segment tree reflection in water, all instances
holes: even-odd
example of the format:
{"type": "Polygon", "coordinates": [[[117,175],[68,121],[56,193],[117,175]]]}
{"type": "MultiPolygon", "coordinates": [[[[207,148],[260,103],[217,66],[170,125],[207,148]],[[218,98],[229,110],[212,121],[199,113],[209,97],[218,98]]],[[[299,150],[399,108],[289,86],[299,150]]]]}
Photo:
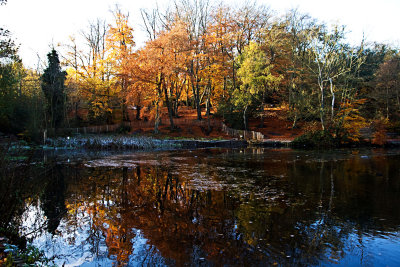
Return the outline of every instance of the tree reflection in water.
{"type": "Polygon", "coordinates": [[[141,162],[120,168],[100,167],[89,168],[80,163],[76,165],[58,165],[51,183],[47,184],[45,193],[40,198],[41,206],[48,221],[48,229],[53,235],[43,234],[35,239],[34,243],[59,256],[62,263],[72,257],[79,263],[87,261],[114,263],[118,265],[132,264],[181,265],[278,265],[358,264],[400,264],[399,260],[391,257],[392,250],[378,251],[370,245],[375,238],[392,239],[396,249],[400,250],[399,234],[400,210],[391,208],[400,204],[400,179],[397,166],[399,155],[389,156],[379,151],[366,159],[357,154],[301,152],[289,150],[250,150],[237,151],[222,150],[202,150],[194,152],[187,151],[141,154],[141,162]],[[146,159],[159,160],[162,164],[148,164],[146,159]],[[65,214],[61,221],[53,220],[61,214],[65,214]],[[380,258],[378,253],[387,253],[380,258]],[[168,164],[162,163],[167,158],[168,164]]]}

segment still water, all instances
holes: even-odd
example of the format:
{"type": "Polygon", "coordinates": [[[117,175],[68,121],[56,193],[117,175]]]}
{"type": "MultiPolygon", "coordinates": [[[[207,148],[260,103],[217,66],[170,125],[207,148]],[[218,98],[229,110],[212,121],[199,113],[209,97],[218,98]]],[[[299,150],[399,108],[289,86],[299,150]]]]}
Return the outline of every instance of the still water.
{"type": "Polygon", "coordinates": [[[64,156],[57,158],[54,166],[40,182],[40,193],[27,198],[21,218],[21,233],[29,237],[34,245],[45,251],[48,257],[53,257],[57,265],[74,266],[146,265],[155,266],[275,266],[400,266],[400,150],[337,150],[328,152],[302,151],[287,149],[245,149],[239,150],[205,149],[161,152],[140,152],[128,154],[98,156],[94,157],[64,156]]]}

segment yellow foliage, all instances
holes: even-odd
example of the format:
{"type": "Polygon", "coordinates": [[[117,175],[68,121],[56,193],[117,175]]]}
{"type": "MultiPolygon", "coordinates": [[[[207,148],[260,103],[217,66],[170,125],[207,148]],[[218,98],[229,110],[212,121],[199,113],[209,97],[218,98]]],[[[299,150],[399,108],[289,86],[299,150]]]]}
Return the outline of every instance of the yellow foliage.
{"type": "Polygon", "coordinates": [[[359,110],[359,106],[365,103],[367,99],[358,99],[360,100],[355,100],[351,102],[349,99],[341,104],[341,108],[336,117],[336,122],[347,137],[350,141],[356,142],[360,141],[361,133],[360,135],[360,130],[368,126],[368,124],[364,117],[361,116],[359,110]]]}

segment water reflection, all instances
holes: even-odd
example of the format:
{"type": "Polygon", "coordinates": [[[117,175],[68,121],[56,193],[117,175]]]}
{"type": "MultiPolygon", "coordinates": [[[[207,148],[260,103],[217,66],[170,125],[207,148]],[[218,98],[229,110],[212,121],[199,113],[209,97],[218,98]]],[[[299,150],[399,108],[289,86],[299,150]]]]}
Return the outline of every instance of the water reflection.
{"type": "Polygon", "coordinates": [[[397,207],[400,203],[400,175],[397,167],[400,157],[397,152],[391,154],[386,151],[340,151],[321,153],[306,151],[250,149],[246,150],[211,150],[141,153],[115,156],[71,164],[57,164],[52,171],[42,193],[32,197],[27,203],[27,211],[23,214],[25,222],[22,232],[31,234],[34,244],[46,250],[49,256],[56,256],[58,264],[83,265],[90,262],[100,265],[238,265],[244,266],[287,265],[305,266],[314,265],[399,265],[400,261],[396,256],[400,249],[400,211],[397,207]],[[102,162],[114,162],[112,166],[102,166],[102,162]]]}

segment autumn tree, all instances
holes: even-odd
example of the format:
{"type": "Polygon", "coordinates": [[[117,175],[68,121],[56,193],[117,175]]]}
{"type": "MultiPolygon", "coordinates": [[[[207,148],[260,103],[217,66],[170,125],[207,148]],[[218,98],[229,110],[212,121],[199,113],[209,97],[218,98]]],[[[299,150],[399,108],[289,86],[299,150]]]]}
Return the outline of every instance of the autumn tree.
{"type": "Polygon", "coordinates": [[[129,14],[123,14],[118,5],[113,13],[114,17],[114,25],[110,25],[106,37],[107,63],[112,65],[112,75],[116,78],[113,86],[117,88],[114,90],[117,94],[119,99],[122,112],[122,119],[129,121],[127,110],[127,101],[128,89],[130,85],[128,77],[127,62],[128,59],[133,52],[133,49],[135,45],[133,38],[133,30],[131,26],[129,26],[129,14]]]}
{"type": "MultiPolygon", "coordinates": [[[[133,57],[130,63],[130,74],[133,80],[133,90],[141,90],[146,84],[150,88],[146,91],[149,96],[153,97],[153,104],[155,107],[155,132],[158,132],[158,127],[160,120],[162,103],[159,101],[163,101],[167,107],[171,128],[174,128],[173,118],[174,114],[172,103],[174,98],[178,101],[183,87],[186,80],[184,70],[185,64],[189,55],[189,51],[187,47],[187,38],[186,33],[182,25],[178,24],[172,27],[171,30],[162,32],[156,39],[148,42],[144,48],[137,52],[137,56],[133,57]]],[[[132,96],[132,92],[129,94],[132,96]]]]}
{"type": "MultiPolygon", "coordinates": [[[[118,49],[117,35],[112,38],[109,32],[109,25],[104,21],[99,19],[90,23],[88,29],[82,32],[80,37],[83,38],[84,48],[79,45],[79,38],[72,37],[70,43],[65,46],[67,51],[64,60],[65,65],[68,66],[68,78],[67,83],[71,89],[71,100],[77,101],[72,105],[76,112],[79,108],[87,108],[89,111],[88,118],[93,123],[101,123],[105,121],[111,124],[113,117],[114,109],[121,107],[123,102],[121,94],[121,67],[117,59],[109,55],[116,56],[118,49]]],[[[118,28],[114,28],[114,32],[118,32],[118,28]]]]}
{"type": "MultiPolygon", "coordinates": [[[[80,60],[82,60],[81,53],[78,48],[75,37],[70,36],[70,44],[65,45],[66,49],[66,55],[63,59],[63,64],[67,66],[67,78],[65,83],[66,87],[66,92],[68,101],[66,102],[67,108],[67,112],[73,112],[74,114],[73,120],[75,125],[78,126],[80,125],[80,120],[82,119],[79,115],[79,109],[84,100],[82,95],[81,86],[83,86],[83,79],[81,69],[81,65],[80,60]]],[[[70,121],[68,119],[68,125],[70,125],[70,121]]]]}
{"type": "Polygon", "coordinates": [[[378,110],[380,110],[382,114],[385,114],[386,119],[391,119],[395,117],[397,118],[400,113],[400,58],[397,54],[393,56],[389,57],[379,66],[379,68],[376,73],[376,88],[374,91],[374,97],[378,104],[378,110]]]}
{"type": "Polygon", "coordinates": [[[216,90],[212,92],[211,97],[215,104],[218,105],[228,101],[234,84],[233,80],[235,76],[235,45],[234,39],[236,27],[233,17],[234,15],[232,8],[222,5],[214,9],[211,16],[211,22],[207,32],[206,40],[206,44],[209,51],[209,56],[211,63],[209,68],[213,83],[216,90]]]}
{"type": "MultiPolygon", "coordinates": [[[[315,76],[319,91],[319,109],[321,126],[322,130],[325,130],[326,105],[328,91],[330,94],[330,117],[333,121],[334,115],[336,97],[335,90],[339,86],[335,86],[335,82],[346,74],[355,73],[363,62],[363,57],[359,57],[362,46],[358,49],[354,49],[350,47],[344,41],[345,27],[334,26],[332,30],[328,30],[323,24],[316,30],[310,34],[310,56],[308,64],[309,67],[315,76]]],[[[347,91],[346,94],[354,95],[354,92],[347,91]]],[[[350,88],[341,88],[345,90],[350,88]]]]}
{"type": "Polygon", "coordinates": [[[247,0],[240,6],[236,9],[234,14],[235,31],[235,46],[238,54],[240,55],[244,50],[247,45],[249,45],[251,41],[257,42],[262,39],[262,32],[268,25],[272,16],[271,10],[267,7],[263,5],[258,5],[256,1],[247,0]]]}
{"type": "Polygon", "coordinates": [[[309,120],[315,118],[315,92],[313,89],[315,85],[314,78],[308,64],[309,54],[311,53],[310,46],[310,34],[318,29],[318,25],[314,19],[308,15],[299,13],[298,10],[290,10],[278,23],[278,32],[279,38],[274,38],[274,41],[280,44],[281,49],[285,50],[283,58],[284,60],[277,64],[284,76],[284,81],[281,86],[286,89],[284,93],[286,97],[282,99],[288,106],[288,117],[293,121],[292,128],[295,128],[298,120],[309,120]]]}
{"type": "MultiPolygon", "coordinates": [[[[100,120],[110,123],[112,119],[112,113],[113,101],[116,95],[115,88],[110,85],[112,85],[111,64],[107,64],[106,43],[106,36],[108,27],[105,21],[98,19],[97,21],[89,24],[89,28],[81,34],[86,43],[86,49],[78,49],[78,62],[79,67],[78,71],[78,75],[80,94],[85,99],[89,109],[89,119],[93,121],[100,120]]],[[[73,48],[72,52],[73,56],[72,59],[75,59],[75,51],[73,48]]]]}
{"type": "Polygon", "coordinates": [[[187,63],[186,70],[190,79],[195,106],[197,113],[197,119],[202,121],[201,108],[201,97],[204,87],[204,81],[202,80],[201,73],[205,66],[204,60],[206,59],[203,39],[207,31],[210,8],[210,2],[206,0],[193,1],[189,0],[182,0],[179,2],[175,2],[175,14],[179,20],[185,25],[188,36],[188,41],[191,47],[191,56],[187,63]]]}

